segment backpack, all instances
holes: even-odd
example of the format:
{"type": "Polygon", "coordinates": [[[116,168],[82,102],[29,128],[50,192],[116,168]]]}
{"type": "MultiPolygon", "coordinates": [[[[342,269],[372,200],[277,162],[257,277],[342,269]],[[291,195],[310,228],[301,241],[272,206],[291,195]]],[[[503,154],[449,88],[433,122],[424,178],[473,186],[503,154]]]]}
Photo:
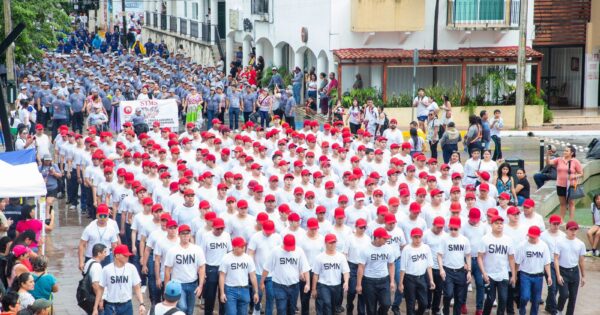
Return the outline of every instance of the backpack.
{"type": "MultiPolygon", "coordinates": [[[[173,308],[168,310],[167,312],[163,313],[163,315],[171,315],[176,314],[174,313],[181,311],[176,307],[173,308]]],[[[155,313],[156,303],[151,309],[149,314],[151,315],[155,315],[155,313]]]]}
{"type": "Polygon", "coordinates": [[[89,274],[91,268],[94,264],[99,263],[95,261],[91,263],[86,272],[83,273],[83,278],[79,281],[78,286],[76,292],[77,305],[89,314],[93,312],[95,301],[95,294],[93,290],[92,285],[91,278],[89,274]]]}

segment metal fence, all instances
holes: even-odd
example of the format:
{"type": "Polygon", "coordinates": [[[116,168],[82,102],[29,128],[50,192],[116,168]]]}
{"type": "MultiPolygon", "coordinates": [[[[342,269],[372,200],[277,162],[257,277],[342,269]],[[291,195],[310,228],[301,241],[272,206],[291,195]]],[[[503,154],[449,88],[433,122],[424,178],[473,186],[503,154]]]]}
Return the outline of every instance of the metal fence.
{"type": "Polygon", "coordinates": [[[528,1],[526,0],[447,0],[447,26],[454,28],[518,28],[520,17],[520,1],[528,1]]]}

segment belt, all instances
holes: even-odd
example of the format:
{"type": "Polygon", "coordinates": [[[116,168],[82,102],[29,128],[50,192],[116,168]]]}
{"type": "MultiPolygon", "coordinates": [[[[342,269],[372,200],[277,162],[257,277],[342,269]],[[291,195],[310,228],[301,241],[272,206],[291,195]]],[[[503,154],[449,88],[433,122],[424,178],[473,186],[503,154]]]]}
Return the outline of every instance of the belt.
{"type": "Polygon", "coordinates": [[[444,270],[447,271],[457,272],[461,272],[465,271],[464,267],[459,268],[455,269],[454,268],[444,267],[444,270]]]}
{"type": "Polygon", "coordinates": [[[572,267],[569,268],[560,266],[559,269],[565,271],[573,272],[574,271],[579,271],[579,267],[578,266],[572,267]]]}
{"type": "Polygon", "coordinates": [[[300,284],[298,283],[293,284],[289,285],[286,285],[275,282],[272,283],[275,285],[281,286],[287,288],[291,288],[295,286],[297,286],[300,284]]]}
{"type": "Polygon", "coordinates": [[[388,280],[389,278],[389,276],[382,277],[378,278],[366,277],[367,276],[363,277],[363,280],[376,281],[388,280]]]}
{"type": "Polygon", "coordinates": [[[356,263],[348,262],[350,268],[351,267],[358,267],[358,264],[356,263]]]}
{"type": "Polygon", "coordinates": [[[469,178],[477,178],[477,176],[466,176],[469,178]]]}
{"type": "Polygon", "coordinates": [[[244,289],[248,289],[248,285],[244,286],[234,286],[224,285],[229,288],[244,289]]]}
{"type": "Polygon", "coordinates": [[[405,277],[414,278],[418,278],[418,279],[426,277],[425,276],[425,274],[419,275],[405,274],[405,277]]]}
{"type": "Polygon", "coordinates": [[[534,273],[529,273],[522,271],[520,272],[528,276],[533,277],[543,277],[544,275],[544,273],[538,273],[532,274],[534,273]]]}
{"type": "Polygon", "coordinates": [[[131,300],[130,300],[123,302],[114,302],[106,301],[105,299],[105,303],[117,305],[122,305],[127,304],[131,302],[131,300]]]}

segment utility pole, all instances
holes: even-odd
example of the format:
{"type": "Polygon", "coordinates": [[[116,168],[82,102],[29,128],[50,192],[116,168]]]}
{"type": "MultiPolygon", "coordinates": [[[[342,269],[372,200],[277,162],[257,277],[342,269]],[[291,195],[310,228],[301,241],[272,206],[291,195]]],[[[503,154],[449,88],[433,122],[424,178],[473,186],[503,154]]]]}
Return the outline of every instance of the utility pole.
{"type": "MultiPolygon", "coordinates": [[[[15,79],[14,62],[14,46],[10,45],[6,51],[6,60],[7,80],[10,84],[11,80],[14,84],[15,79]]],[[[12,27],[11,0],[3,0],[3,5],[5,37],[6,37],[12,32],[12,27]]]]}
{"type": "Polygon", "coordinates": [[[518,130],[523,130],[524,114],[525,98],[526,52],[527,27],[528,5],[528,0],[521,0],[520,7],[519,34],[519,41],[518,56],[517,71],[516,94],[516,102],[515,125],[518,130]]]}
{"type": "MultiPolygon", "coordinates": [[[[438,39],[439,7],[439,0],[436,0],[435,4],[434,21],[433,45],[433,51],[434,59],[436,55],[437,57],[438,49],[438,39]]],[[[432,84],[433,86],[437,86],[438,80],[438,69],[437,65],[434,64],[432,70],[432,84]]],[[[433,61],[436,62],[435,58],[433,61]]]]}
{"type": "Polygon", "coordinates": [[[122,8],[122,28],[121,33],[123,37],[122,38],[122,42],[124,47],[127,48],[129,47],[127,41],[128,30],[127,29],[127,21],[126,6],[125,1],[127,0],[121,0],[122,8]]]}

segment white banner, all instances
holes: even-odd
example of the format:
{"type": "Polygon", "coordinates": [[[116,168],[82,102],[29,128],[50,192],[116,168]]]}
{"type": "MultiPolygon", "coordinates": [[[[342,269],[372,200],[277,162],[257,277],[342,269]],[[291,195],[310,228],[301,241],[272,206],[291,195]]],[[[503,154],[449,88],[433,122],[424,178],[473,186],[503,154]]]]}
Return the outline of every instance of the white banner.
{"type": "Polygon", "coordinates": [[[159,121],[162,128],[169,127],[174,132],[178,132],[179,125],[178,114],[178,107],[175,99],[158,100],[154,99],[145,100],[125,101],[121,102],[119,114],[121,123],[131,121],[131,118],[135,113],[136,108],[142,108],[142,113],[149,128],[152,128],[153,121],[159,121]]]}

